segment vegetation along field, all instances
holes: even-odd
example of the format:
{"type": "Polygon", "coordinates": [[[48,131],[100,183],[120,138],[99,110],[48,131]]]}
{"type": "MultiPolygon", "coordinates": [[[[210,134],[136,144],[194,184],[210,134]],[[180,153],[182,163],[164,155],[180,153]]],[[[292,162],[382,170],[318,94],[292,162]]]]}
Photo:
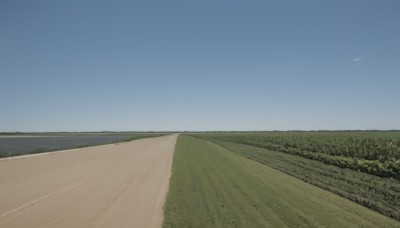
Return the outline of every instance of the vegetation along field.
{"type": "Polygon", "coordinates": [[[343,168],[347,168],[379,176],[388,177],[392,177],[400,179],[400,131],[395,131],[391,132],[386,132],[276,132],[252,134],[253,133],[243,134],[219,134],[201,135],[203,138],[208,139],[222,141],[226,141],[249,145],[272,150],[305,157],[311,159],[316,160],[343,168]]]}
{"type": "MultiPolygon", "coordinates": [[[[176,144],[169,190],[166,202],[164,206],[164,227],[329,227],[394,227],[399,226],[399,222],[323,189],[319,188],[278,170],[286,165],[289,167],[287,172],[303,172],[306,168],[290,166],[294,163],[304,162],[303,166],[313,170],[316,165],[315,161],[297,156],[300,160],[292,160],[286,157],[280,157],[275,154],[289,155],[281,152],[276,152],[265,159],[274,159],[281,162],[272,168],[269,166],[245,157],[250,149],[239,144],[228,143],[219,145],[212,142],[185,135],[180,135],[176,144]],[[228,150],[228,146],[237,150],[233,152],[228,150]]],[[[313,172],[303,173],[306,177],[311,176],[313,181],[321,181],[319,176],[313,177],[313,172]]],[[[210,139],[211,135],[201,135],[210,139]]],[[[257,152],[264,153],[268,150],[257,152]]],[[[334,187],[339,189],[339,185],[334,187]]]]}
{"type": "Polygon", "coordinates": [[[161,133],[51,133],[45,134],[0,134],[0,157],[6,157],[26,154],[46,152],[50,151],[91,146],[112,143],[132,141],[132,140],[151,137],[161,136],[161,133]]]}
{"type": "Polygon", "coordinates": [[[298,178],[304,181],[337,194],[390,217],[400,220],[400,182],[398,178],[399,150],[398,144],[400,136],[399,132],[270,132],[272,133],[222,134],[198,134],[193,136],[209,140],[233,152],[264,164],[298,178]],[[386,160],[366,160],[367,156],[372,157],[372,153],[376,157],[386,157],[386,160]],[[381,151],[384,156],[377,155],[376,148],[381,151]],[[379,169],[374,169],[376,163],[379,169]],[[387,163],[395,164],[390,167],[387,163]],[[345,163],[350,160],[354,163],[345,163]],[[357,168],[359,166],[368,169],[357,168]],[[382,175],[384,170],[386,175],[382,175]]]}

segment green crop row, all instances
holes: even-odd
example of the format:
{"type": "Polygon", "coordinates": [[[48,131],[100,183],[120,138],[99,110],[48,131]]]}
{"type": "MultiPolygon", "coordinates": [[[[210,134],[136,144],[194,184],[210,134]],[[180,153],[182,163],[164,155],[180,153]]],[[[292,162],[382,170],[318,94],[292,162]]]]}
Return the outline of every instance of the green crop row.
{"type": "Polygon", "coordinates": [[[312,160],[298,156],[277,152],[262,148],[246,145],[223,141],[212,141],[215,143],[235,153],[267,165],[309,183],[329,191],[388,216],[400,220],[400,181],[385,178],[381,178],[376,176],[328,165],[312,160]]]}
{"type": "MultiPolygon", "coordinates": [[[[234,153],[216,144],[180,134],[176,144],[168,193],[164,206],[164,218],[163,227],[277,227],[397,227],[399,222],[377,213],[332,193],[306,183],[298,179],[272,168],[234,153]]],[[[277,152],[272,152],[279,155],[290,156],[315,163],[322,163],[300,157],[277,152]]],[[[396,199],[390,191],[386,191],[392,201],[396,199]]],[[[240,147],[249,147],[241,144],[234,144],[240,147]]],[[[380,189],[380,181],[375,189],[380,189]]],[[[398,213],[398,207],[392,206],[398,213]]],[[[384,179],[375,176],[371,176],[377,179],[384,179]]],[[[259,150],[266,150],[260,148],[252,147],[259,150]]],[[[382,190],[388,190],[384,186],[382,190]]],[[[359,181],[356,177],[354,181],[359,181]]],[[[238,148],[241,151],[248,152],[238,148]]]]}
{"type": "Polygon", "coordinates": [[[298,155],[325,163],[343,168],[347,168],[383,177],[392,177],[400,179],[400,132],[315,132],[311,133],[307,132],[270,132],[272,133],[250,134],[205,134],[196,136],[208,139],[226,141],[249,145],[290,154],[298,155]]]}

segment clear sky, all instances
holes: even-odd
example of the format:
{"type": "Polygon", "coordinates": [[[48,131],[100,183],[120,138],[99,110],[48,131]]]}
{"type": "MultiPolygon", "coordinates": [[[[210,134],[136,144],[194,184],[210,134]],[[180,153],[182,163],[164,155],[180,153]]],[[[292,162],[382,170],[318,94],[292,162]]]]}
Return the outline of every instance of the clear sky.
{"type": "Polygon", "coordinates": [[[35,1],[1,0],[0,5],[0,131],[88,131],[111,130],[237,130],[400,129],[400,0],[391,0],[277,1],[234,1],[230,0],[190,1],[35,1]]]}

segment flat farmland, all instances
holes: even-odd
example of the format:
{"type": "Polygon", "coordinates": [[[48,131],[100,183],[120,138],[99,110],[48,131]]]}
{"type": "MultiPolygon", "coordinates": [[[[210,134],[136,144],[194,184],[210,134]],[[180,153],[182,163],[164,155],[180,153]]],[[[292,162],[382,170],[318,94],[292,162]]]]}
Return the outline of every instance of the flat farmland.
{"type": "Polygon", "coordinates": [[[163,134],[130,134],[126,133],[122,134],[108,134],[100,133],[96,134],[92,133],[66,133],[60,134],[54,133],[52,134],[24,134],[4,135],[0,135],[0,157],[4,157],[25,154],[45,152],[66,149],[97,145],[127,141],[143,138],[159,136],[163,134]]]}
{"type": "Polygon", "coordinates": [[[239,133],[195,134],[193,136],[210,141],[246,158],[256,161],[338,195],[390,217],[400,221],[400,131],[345,131],[321,132],[283,132],[239,133]]]}
{"type": "MultiPolygon", "coordinates": [[[[0,227],[147,227],[356,227],[400,227],[400,181],[394,176],[386,177],[370,172],[345,168],[316,159],[311,159],[301,153],[289,153],[292,149],[276,151],[264,147],[272,141],[282,142],[282,146],[295,145],[285,143],[292,138],[284,134],[270,138],[267,133],[247,135],[243,133],[225,134],[199,134],[173,135],[129,141],[141,137],[153,137],[161,134],[137,134],[121,140],[115,138],[119,143],[61,151],[63,153],[45,153],[33,156],[23,156],[0,159],[0,227]]],[[[65,137],[57,134],[43,135],[30,136],[23,139],[48,139],[65,137]]],[[[325,143],[331,139],[312,140],[320,135],[312,133],[306,144],[325,143]]],[[[113,134],[77,134],[76,137],[106,137],[113,134]]],[[[3,139],[16,139],[21,137],[8,136],[3,139]]],[[[302,137],[308,137],[310,133],[305,133],[302,137]]],[[[349,137],[345,133],[338,136],[349,137]]],[[[387,137],[383,136],[385,140],[393,140],[387,137]]],[[[371,137],[367,142],[373,144],[371,137]]],[[[396,153],[392,153],[391,157],[396,157],[396,153]]],[[[358,141],[353,139],[350,144],[358,141]]]]}
{"type": "Polygon", "coordinates": [[[363,172],[377,176],[395,178],[400,180],[400,131],[359,131],[307,132],[267,132],[263,133],[203,134],[197,136],[208,140],[217,141],[225,141],[248,145],[303,157],[321,162],[327,164],[363,172]]]}
{"type": "Polygon", "coordinates": [[[164,227],[400,227],[399,222],[337,195],[312,185],[292,176],[279,171],[259,162],[254,161],[211,142],[183,135],[179,137],[176,147],[168,196],[164,208],[164,227]]]}

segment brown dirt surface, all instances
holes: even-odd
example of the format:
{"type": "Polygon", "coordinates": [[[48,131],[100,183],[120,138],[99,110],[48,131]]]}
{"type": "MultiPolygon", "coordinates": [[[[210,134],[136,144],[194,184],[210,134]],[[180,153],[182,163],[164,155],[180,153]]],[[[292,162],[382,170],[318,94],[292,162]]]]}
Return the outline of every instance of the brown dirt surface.
{"type": "Polygon", "coordinates": [[[168,188],[172,161],[177,135],[170,135],[161,137],[138,140],[126,143],[113,144],[51,153],[0,160],[0,227],[31,227],[56,227],[60,228],[87,227],[160,227],[163,219],[163,214],[162,210],[168,188]]]}

